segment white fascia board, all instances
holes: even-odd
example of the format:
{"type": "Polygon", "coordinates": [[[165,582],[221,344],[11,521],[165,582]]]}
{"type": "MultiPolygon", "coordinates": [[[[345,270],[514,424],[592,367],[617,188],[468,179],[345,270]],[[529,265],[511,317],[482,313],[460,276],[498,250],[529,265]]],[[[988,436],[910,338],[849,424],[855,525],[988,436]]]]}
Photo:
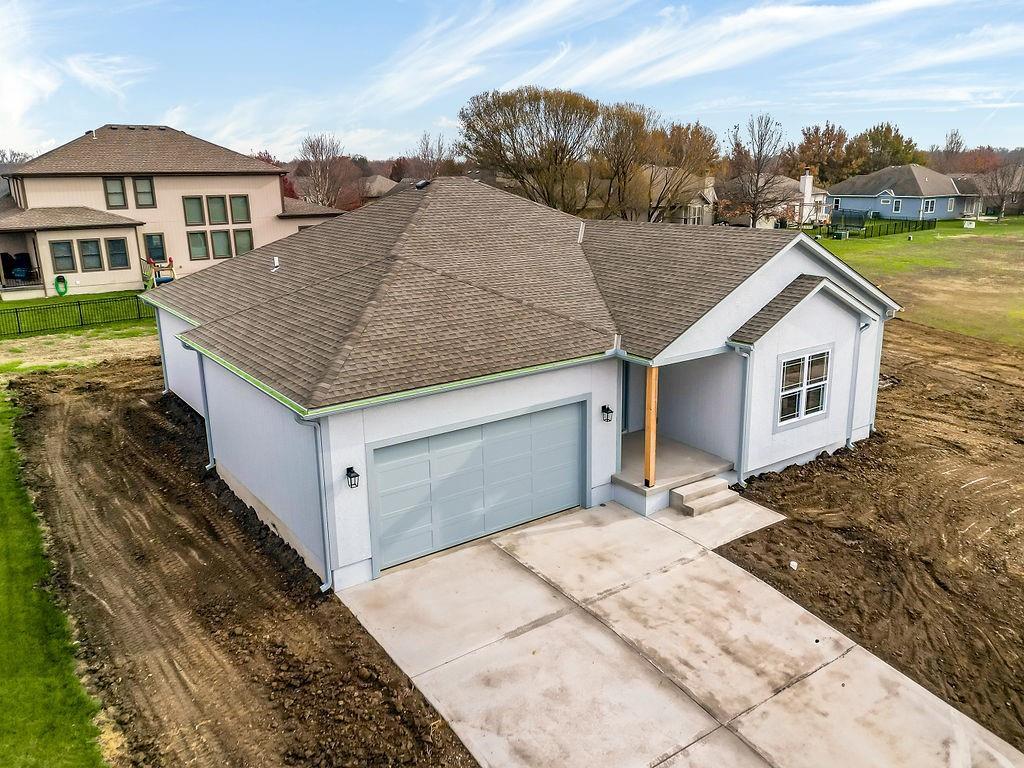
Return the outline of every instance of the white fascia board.
{"type": "Polygon", "coordinates": [[[780,255],[795,246],[797,242],[802,242],[809,246],[816,255],[875,298],[887,308],[897,312],[904,308],[888,296],[876,286],[829,251],[804,233],[800,233],[796,238],[781,251],[780,255]]]}

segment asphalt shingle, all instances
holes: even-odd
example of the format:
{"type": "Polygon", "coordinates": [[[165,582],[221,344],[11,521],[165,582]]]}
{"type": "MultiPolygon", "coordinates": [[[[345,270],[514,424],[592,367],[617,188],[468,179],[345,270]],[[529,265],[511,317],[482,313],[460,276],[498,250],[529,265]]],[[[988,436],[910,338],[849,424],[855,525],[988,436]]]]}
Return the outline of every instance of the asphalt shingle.
{"type": "Polygon", "coordinates": [[[823,276],[809,275],[799,275],[760,310],[730,336],[731,341],[746,344],[754,344],[769,331],[825,280],[823,276]]]}

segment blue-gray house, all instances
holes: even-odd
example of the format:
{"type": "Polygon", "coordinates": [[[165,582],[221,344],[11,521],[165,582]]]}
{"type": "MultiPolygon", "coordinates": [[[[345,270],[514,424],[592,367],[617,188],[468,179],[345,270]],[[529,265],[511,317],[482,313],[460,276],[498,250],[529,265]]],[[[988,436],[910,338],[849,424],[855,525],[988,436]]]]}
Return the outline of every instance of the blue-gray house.
{"type": "Polygon", "coordinates": [[[979,200],[976,188],[960,189],[952,177],[918,164],[910,164],[899,166],[892,166],[867,174],[852,177],[836,184],[829,189],[827,204],[832,211],[861,212],[874,217],[892,219],[955,219],[976,214],[979,200]]]}

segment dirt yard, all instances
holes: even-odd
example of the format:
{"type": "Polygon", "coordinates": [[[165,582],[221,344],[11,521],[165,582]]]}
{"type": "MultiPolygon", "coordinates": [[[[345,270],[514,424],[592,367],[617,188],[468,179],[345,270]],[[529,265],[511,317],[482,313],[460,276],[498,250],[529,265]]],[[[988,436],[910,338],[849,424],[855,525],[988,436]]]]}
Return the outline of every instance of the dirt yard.
{"type": "Polygon", "coordinates": [[[80,668],[89,688],[104,701],[103,743],[112,766],[470,766],[476,764],[452,732],[338,600],[319,596],[317,578],[216,479],[206,476],[203,434],[199,420],[173,397],[162,397],[158,357],[27,376],[11,384],[24,413],[19,426],[28,483],[44,520],[60,592],[73,619],[81,643],[80,668]]]}
{"type": "Polygon", "coordinates": [[[1024,352],[898,320],[888,325],[877,423],[880,434],[853,450],[750,482],[746,495],[787,515],[788,520],[725,546],[719,552],[770,583],[1019,748],[1024,748],[1024,377],[1024,352]]]}

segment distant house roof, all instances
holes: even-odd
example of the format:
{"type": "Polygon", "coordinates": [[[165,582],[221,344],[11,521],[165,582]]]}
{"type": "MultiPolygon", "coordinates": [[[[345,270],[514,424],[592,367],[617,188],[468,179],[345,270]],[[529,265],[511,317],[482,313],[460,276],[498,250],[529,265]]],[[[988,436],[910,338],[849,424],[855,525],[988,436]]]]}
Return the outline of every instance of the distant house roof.
{"type": "Polygon", "coordinates": [[[166,126],[152,125],[121,125],[107,124],[24,163],[12,172],[19,176],[169,174],[182,175],[285,174],[284,169],[166,126]]]}
{"type": "Polygon", "coordinates": [[[799,235],[797,232],[678,226],[618,221],[587,221],[559,212],[466,178],[440,178],[421,188],[406,186],[372,204],[170,283],[147,294],[148,300],[191,321],[194,326],[180,338],[216,360],[243,373],[300,412],[513,371],[609,354],[621,334],[621,350],[651,359],[799,235]]]}
{"type": "Polygon", "coordinates": [[[318,205],[302,199],[283,197],[283,211],[277,218],[296,218],[315,217],[336,216],[344,213],[340,209],[318,205]]]}
{"type": "Polygon", "coordinates": [[[383,175],[375,174],[361,179],[361,189],[363,198],[380,198],[392,190],[399,183],[383,175]]]}
{"type": "Polygon", "coordinates": [[[884,193],[899,197],[922,197],[955,196],[961,194],[970,194],[958,190],[952,178],[935,170],[916,164],[909,164],[900,166],[892,166],[867,174],[852,177],[836,184],[829,189],[829,194],[833,196],[876,196],[884,193]]]}
{"type": "MultiPolygon", "coordinates": [[[[15,207],[0,207],[0,232],[16,232],[115,227],[132,227],[141,226],[142,222],[112,213],[81,206],[77,207],[45,207],[22,209],[15,207]]],[[[10,198],[4,198],[5,202],[10,198]]]]}
{"type": "Polygon", "coordinates": [[[804,274],[797,277],[736,331],[730,337],[731,341],[746,344],[753,344],[768,332],[803,300],[815,290],[826,279],[820,276],[804,274]]]}

